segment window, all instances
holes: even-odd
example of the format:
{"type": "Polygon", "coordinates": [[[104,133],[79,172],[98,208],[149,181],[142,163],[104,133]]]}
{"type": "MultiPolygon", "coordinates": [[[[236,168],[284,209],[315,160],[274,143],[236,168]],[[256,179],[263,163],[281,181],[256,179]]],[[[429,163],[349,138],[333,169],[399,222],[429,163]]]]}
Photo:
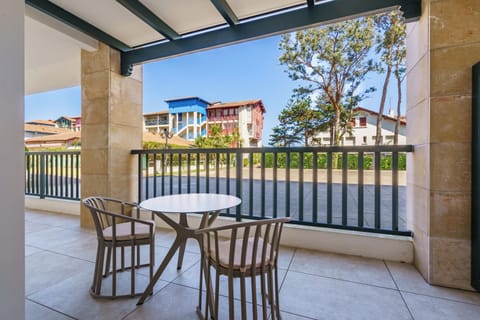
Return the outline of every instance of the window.
{"type": "Polygon", "coordinates": [[[183,114],[181,113],[179,113],[177,117],[178,117],[178,122],[181,122],[183,117],[182,118],[183,114]]]}
{"type": "Polygon", "coordinates": [[[230,115],[234,115],[234,113],[235,109],[231,108],[233,109],[230,109],[230,115]]]}
{"type": "Polygon", "coordinates": [[[223,113],[225,116],[228,115],[228,109],[224,109],[223,112],[223,113]]]}
{"type": "Polygon", "coordinates": [[[366,127],[367,125],[366,117],[360,117],[359,120],[359,126],[362,127],[366,127]]]}
{"type": "Polygon", "coordinates": [[[367,136],[363,136],[363,143],[366,144],[367,144],[367,136]]]}

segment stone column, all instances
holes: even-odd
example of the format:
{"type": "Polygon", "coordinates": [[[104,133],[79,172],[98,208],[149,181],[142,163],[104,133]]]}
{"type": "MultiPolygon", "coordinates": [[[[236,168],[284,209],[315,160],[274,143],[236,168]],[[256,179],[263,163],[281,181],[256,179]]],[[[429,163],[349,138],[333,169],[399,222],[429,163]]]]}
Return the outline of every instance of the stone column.
{"type": "Polygon", "coordinates": [[[471,115],[472,93],[471,67],[480,60],[480,2],[476,0],[423,0],[422,5],[423,14],[419,21],[408,26],[407,35],[407,143],[415,145],[415,151],[408,159],[408,200],[407,209],[410,226],[414,232],[415,254],[415,264],[427,281],[432,284],[466,289],[470,289],[471,241],[470,227],[471,171],[471,115]]]}
{"type": "MultiPolygon", "coordinates": [[[[81,197],[83,198],[94,195],[105,196],[132,201],[137,201],[137,157],[130,154],[131,149],[141,149],[142,135],[142,90],[143,82],[142,66],[135,66],[132,76],[126,78],[120,74],[120,52],[101,43],[99,49],[93,53],[82,50],[81,58],[82,64],[81,76],[82,94],[82,135],[81,162],[82,184],[81,197]]],[[[93,227],[93,223],[87,210],[82,205],[81,214],[81,227],[93,227]]]]}

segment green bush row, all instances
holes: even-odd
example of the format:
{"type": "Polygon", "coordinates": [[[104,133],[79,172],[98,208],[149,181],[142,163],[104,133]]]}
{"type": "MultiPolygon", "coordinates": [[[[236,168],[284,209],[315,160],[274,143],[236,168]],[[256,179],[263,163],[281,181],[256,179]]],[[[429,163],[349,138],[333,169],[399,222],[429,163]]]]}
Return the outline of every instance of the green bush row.
{"type": "MultiPolygon", "coordinates": [[[[392,157],[391,153],[386,155],[381,155],[380,164],[381,170],[392,170],[392,157]]],[[[363,158],[363,169],[369,170],[374,168],[374,154],[366,154],[363,158]]],[[[347,169],[358,169],[358,154],[348,154],[347,163],[347,169]]],[[[313,153],[303,153],[303,169],[313,169],[313,153]]],[[[343,169],[343,154],[332,154],[332,168],[343,169]]],[[[318,154],[317,159],[317,169],[327,169],[327,154],[318,154]]],[[[300,153],[290,153],[290,168],[299,168],[300,153]]],[[[287,154],[283,153],[277,154],[277,168],[286,168],[287,160],[287,154]]],[[[274,155],[268,152],[265,156],[265,168],[274,168],[274,155]]],[[[398,159],[398,170],[406,170],[406,154],[399,154],[398,159]]],[[[254,164],[259,165],[261,164],[261,154],[254,154],[253,160],[254,164]]],[[[249,159],[244,159],[244,166],[248,166],[249,162],[249,159]]]]}

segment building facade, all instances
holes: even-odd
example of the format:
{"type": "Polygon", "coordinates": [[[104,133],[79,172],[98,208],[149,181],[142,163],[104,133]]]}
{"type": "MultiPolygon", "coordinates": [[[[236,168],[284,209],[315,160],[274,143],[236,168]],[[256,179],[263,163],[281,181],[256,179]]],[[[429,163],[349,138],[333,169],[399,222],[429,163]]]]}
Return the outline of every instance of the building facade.
{"type": "Polygon", "coordinates": [[[260,99],[236,102],[224,103],[215,103],[208,106],[207,111],[207,122],[208,126],[216,125],[220,125],[226,134],[231,134],[237,131],[240,137],[242,147],[262,147],[263,115],[265,111],[264,105],[260,99]]]}
{"type": "MultiPolygon", "coordinates": [[[[354,109],[355,115],[352,120],[352,129],[351,134],[345,134],[340,141],[340,145],[344,146],[375,145],[376,133],[376,126],[378,113],[368,109],[360,107],[354,109]]],[[[388,145],[394,145],[394,136],[395,126],[397,119],[393,114],[392,110],[390,110],[389,115],[383,115],[381,135],[381,144],[388,145]]],[[[318,133],[313,139],[313,145],[330,145],[330,131],[323,131],[318,133]]],[[[401,117],[398,136],[398,145],[406,144],[406,120],[401,117]]]]}
{"type": "Polygon", "coordinates": [[[152,113],[144,114],[144,131],[159,134],[167,132],[189,141],[193,141],[199,137],[204,137],[208,136],[209,130],[209,126],[216,125],[220,125],[224,134],[231,134],[237,131],[241,141],[241,146],[246,147],[259,147],[262,145],[263,117],[265,110],[263,103],[260,99],[225,103],[218,102],[210,103],[198,97],[185,97],[183,98],[169,99],[164,101],[168,104],[168,110],[152,113]]]}

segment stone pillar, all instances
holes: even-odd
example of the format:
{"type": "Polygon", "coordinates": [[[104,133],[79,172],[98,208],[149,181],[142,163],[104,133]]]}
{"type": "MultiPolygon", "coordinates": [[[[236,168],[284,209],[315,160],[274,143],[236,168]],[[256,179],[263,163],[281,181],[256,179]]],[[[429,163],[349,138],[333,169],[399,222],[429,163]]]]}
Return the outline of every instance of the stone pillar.
{"type": "Polygon", "coordinates": [[[415,151],[408,159],[408,199],[407,209],[410,226],[414,232],[415,254],[415,264],[427,281],[432,284],[465,289],[471,289],[470,283],[471,249],[470,219],[471,181],[471,115],[472,93],[471,67],[480,60],[480,2],[476,0],[422,0],[423,13],[420,21],[408,25],[407,31],[407,143],[415,145],[415,151]]]}
{"type": "MultiPolygon", "coordinates": [[[[81,76],[82,94],[82,137],[81,160],[82,183],[81,198],[94,195],[105,196],[132,201],[137,201],[137,157],[130,154],[131,149],[141,149],[142,135],[142,90],[143,82],[142,66],[135,66],[132,76],[126,78],[120,74],[120,52],[101,43],[99,49],[93,53],[82,50],[81,58],[82,64],[81,76]]],[[[81,227],[94,227],[88,212],[82,205],[81,214],[81,227]]]]}

